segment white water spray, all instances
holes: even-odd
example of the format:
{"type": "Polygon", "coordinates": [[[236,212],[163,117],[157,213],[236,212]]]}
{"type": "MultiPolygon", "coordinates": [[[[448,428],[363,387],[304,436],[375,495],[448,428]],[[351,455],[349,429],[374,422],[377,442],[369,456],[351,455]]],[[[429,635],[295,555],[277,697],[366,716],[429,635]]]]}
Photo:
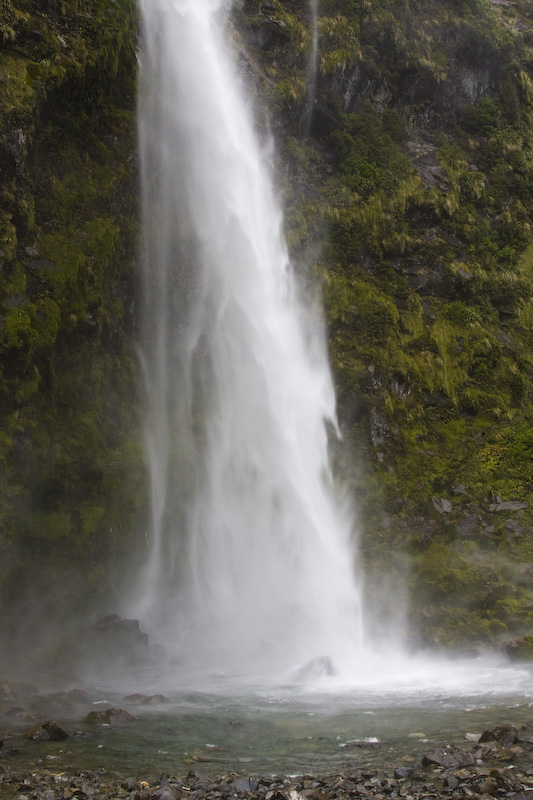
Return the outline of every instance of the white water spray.
{"type": "Polygon", "coordinates": [[[141,0],[144,45],[141,55],[140,135],[144,226],[144,318],[142,357],[147,399],[146,439],[152,496],[149,560],[135,614],[192,668],[256,675],[287,671],[310,662],[312,672],[354,666],[362,645],[360,594],[355,584],[351,513],[335,496],[328,459],[326,423],[336,429],[334,396],[320,320],[305,311],[290,267],[282,230],[282,216],[234,60],[224,34],[229,4],[221,0],[141,0]]]}

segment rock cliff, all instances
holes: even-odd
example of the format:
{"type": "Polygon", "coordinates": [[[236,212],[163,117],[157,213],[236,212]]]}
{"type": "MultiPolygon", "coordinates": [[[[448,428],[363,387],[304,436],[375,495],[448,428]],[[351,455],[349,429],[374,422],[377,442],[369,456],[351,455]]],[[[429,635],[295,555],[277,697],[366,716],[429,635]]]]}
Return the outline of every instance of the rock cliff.
{"type": "MultiPolygon", "coordinates": [[[[378,615],[387,616],[405,590],[407,618],[414,643],[449,647],[496,644],[529,634],[533,625],[532,413],[533,327],[533,8],[528,1],[320,0],[316,31],[312,31],[311,4],[298,0],[243,0],[234,11],[234,36],[243,71],[278,144],[279,189],[285,200],[287,237],[297,270],[322,284],[344,444],[332,445],[339,475],[357,500],[368,598],[378,615]]],[[[133,0],[0,0],[0,589],[6,622],[13,608],[39,607],[39,619],[113,608],[132,556],[142,554],[146,499],[136,382],[135,330],[136,320],[137,200],[135,127],[136,17],[133,0]]]]}

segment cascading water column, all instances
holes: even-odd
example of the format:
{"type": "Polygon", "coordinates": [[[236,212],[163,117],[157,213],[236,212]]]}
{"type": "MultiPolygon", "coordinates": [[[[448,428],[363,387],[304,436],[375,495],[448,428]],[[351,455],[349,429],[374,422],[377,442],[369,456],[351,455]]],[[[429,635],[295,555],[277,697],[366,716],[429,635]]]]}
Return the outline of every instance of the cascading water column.
{"type": "Polygon", "coordinates": [[[335,429],[335,402],[321,322],[304,310],[290,267],[282,230],[282,216],[225,32],[229,4],[220,0],[141,0],[143,39],[139,117],[142,172],[144,248],[144,320],[141,346],[146,395],[146,439],[152,501],[149,560],[135,610],[154,635],[178,652],[186,669],[223,670],[256,677],[327,658],[339,668],[353,669],[362,648],[360,593],[355,583],[351,512],[335,495],[329,463],[326,423],[335,429]]]}

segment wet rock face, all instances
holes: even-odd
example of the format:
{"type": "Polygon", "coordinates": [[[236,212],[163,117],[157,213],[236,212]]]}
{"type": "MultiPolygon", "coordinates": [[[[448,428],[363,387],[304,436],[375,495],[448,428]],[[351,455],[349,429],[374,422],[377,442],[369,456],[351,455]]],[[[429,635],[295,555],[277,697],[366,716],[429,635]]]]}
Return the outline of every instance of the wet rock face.
{"type": "Polygon", "coordinates": [[[503,648],[505,653],[514,661],[533,661],[533,636],[526,636],[519,639],[505,643],[503,648]]]}
{"type": "MultiPolygon", "coordinates": [[[[149,654],[149,636],[142,631],[138,620],[121,618],[118,614],[111,614],[88,626],[82,625],[75,627],[58,645],[58,656],[74,670],[80,669],[101,674],[112,674],[118,670],[136,665],[142,665],[149,654]]],[[[77,698],[81,702],[81,694],[77,698]]]]}

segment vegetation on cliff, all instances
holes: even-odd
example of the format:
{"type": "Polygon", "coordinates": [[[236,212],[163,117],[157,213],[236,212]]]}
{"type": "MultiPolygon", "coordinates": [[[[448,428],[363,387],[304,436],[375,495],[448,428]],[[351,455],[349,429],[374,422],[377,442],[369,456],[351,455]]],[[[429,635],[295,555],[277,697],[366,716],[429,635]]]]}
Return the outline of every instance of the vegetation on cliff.
{"type": "Polygon", "coordinates": [[[0,417],[0,589],[5,621],[21,626],[15,610],[28,601],[45,617],[52,612],[56,621],[85,606],[90,596],[96,610],[115,588],[119,568],[129,550],[142,498],[142,457],[137,422],[132,310],[136,253],[135,54],[136,32],[135,3],[127,1],[71,0],[43,2],[2,0],[0,7],[0,417]]]}
{"type": "MultiPolygon", "coordinates": [[[[250,82],[268,105],[280,152],[280,185],[286,200],[287,237],[296,263],[313,269],[323,285],[331,355],[346,446],[337,453],[340,472],[358,499],[369,601],[379,608],[383,594],[382,572],[407,582],[410,625],[418,641],[445,646],[498,642],[531,633],[533,621],[532,415],[533,319],[533,8],[527,0],[436,0],[320,0],[315,96],[309,97],[312,41],[308,0],[243,0],[235,6],[236,38],[250,82]]],[[[0,592],[5,609],[16,604],[23,583],[43,609],[80,609],[91,595],[104,607],[112,598],[129,551],[137,548],[145,497],[135,380],[136,159],[134,134],[136,18],[134,0],[0,0],[0,592]]]]}
{"type": "Polygon", "coordinates": [[[370,602],[379,605],[384,588],[379,573],[408,575],[411,627],[419,641],[448,646],[502,641],[525,633],[533,622],[533,574],[529,566],[533,543],[532,488],[533,248],[531,244],[533,168],[533,15],[529,3],[476,0],[466,3],[324,1],[320,4],[317,91],[311,106],[304,89],[311,43],[305,2],[245,2],[246,41],[265,72],[264,89],[276,111],[289,169],[286,184],[288,236],[296,260],[315,263],[323,282],[332,361],[336,377],[342,425],[363,473],[349,477],[359,498],[363,555],[368,574],[370,602]]]}

